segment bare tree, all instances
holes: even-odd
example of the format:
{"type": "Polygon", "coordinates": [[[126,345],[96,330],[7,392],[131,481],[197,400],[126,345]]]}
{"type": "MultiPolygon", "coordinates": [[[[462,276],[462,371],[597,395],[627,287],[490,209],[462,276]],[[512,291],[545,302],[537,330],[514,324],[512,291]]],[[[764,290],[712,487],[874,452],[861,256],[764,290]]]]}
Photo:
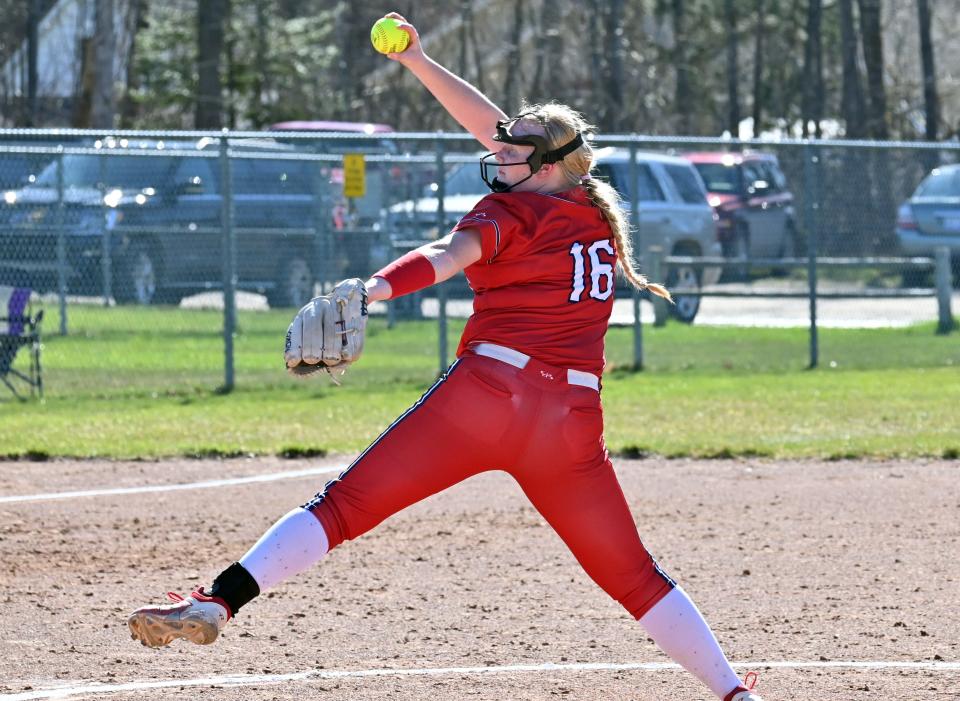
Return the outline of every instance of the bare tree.
{"type": "Polygon", "coordinates": [[[931,37],[931,21],[928,0],[917,0],[917,6],[919,23],[920,45],[923,76],[923,86],[925,110],[925,138],[930,141],[937,141],[939,128],[939,99],[937,90],[933,43],[931,37]]]}
{"type": "Polygon", "coordinates": [[[766,28],[765,5],[765,0],[756,0],[756,17],[755,28],[753,86],[753,100],[752,113],[754,137],[759,136],[762,126],[763,111],[764,105],[763,96],[764,84],[763,86],[764,46],[766,28]]]}
{"type": "Polygon", "coordinates": [[[606,128],[615,132],[622,131],[625,120],[623,87],[624,83],[623,57],[625,53],[623,23],[623,0],[610,0],[607,8],[605,33],[607,38],[606,42],[608,75],[607,88],[607,113],[606,128]]]}
{"type": "Polygon", "coordinates": [[[600,0],[591,0],[588,11],[588,31],[587,36],[591,38],[587,42],[590,54],[591,74],[595,78],[591,83],[592,102],[597,115],[597,124],[603,129],[607,128],[605,109],[606,104],[603,81],[599,79],[603,72],[603,57],[600,46],[605,39],[602,35],[602,24],[600,20],[602,16],[602,9],[600,0]]]}
{"type": "Polygon", "coordinates": [[[264,127],[267,110],[265,103],[265,96],[270,87],[270,64],[269,39],[270,23],[269,0],[256,0],[255,5],[256,24],[255,39],[255,57],[257,69],[254,73],[252,84],[252,99],[251,114],[254,128],[264,127]]]}
{"type": "Polygon", "coordinates": [[[197,0],[197,35],[198,45],[197,64],[198,82],[196,98],[195,125],[197,129],[219,128],[222,124],[223,101],[222,90],[221,63],[224,47],[224,26],[228,0],[197,0]]]}
{"type": "Polygon", "coordinates": [[[676,72],[674,109],[677,117],[677,131],[681,134],[688,135],[692,133],[692,100],[690,82],[690,65],[686,31],[686,9],[683,0],[672,0],[671,5],[674,33],[674,43],[673,60],[676,72]]]}
{"type": "Polygon", "coordinates": [[[110,129],[114,127],[115,108],[116,104],[114,80],[114,68],[116,49],[116,36],[114,24],[115,14],[115,0],[95,0],[94,71],[90,120],[90,126],[94,128],[110,129]]]}
{"type": "Polygon", "coordinates": [[[884,80],[882,37],[880,18],[881,0],[858,0],[865,65],[866,65],[869,101],[868,130],[871,137],[878,139],[888,139],[888,132],[886,113],[886,98],[884,80]]]}
{"type": "Polygon", "coordinates": [[[727,129],[733,138],[737,138],[739,134],[740,110],[738,85],[739,81],[738,56],[738,19],[735,0],[724,0],[724,14],[726,29],[727,87],[728,99],[727,122],[727,129]]]}
{"type": "Polygon", "coordinates": [[[542,100],[548,98],[555,98],[559,92],[556,78],[562,54],[561,3],[557,0],[545,2],[541,6],[538,21],[538,36],[535,46],[535,63],[534,74],[531,86],[531,99],[542,100]]]}
{"type": "Polygon", "coordinates": [[[38,120],[38,30],[40,18],[40,0],[28,0],[27,28],[27,100],[25,113],[23,121],[24,125],[29,127],[37,125],[38,120]]]}
{"type": "Polygon", "coordinates": [[[859,43],[853,19],[853,0],[839,0],[841,39],[842,69],[842,92],[841,111],[846,127],[846,137],[854,139],[864,138],[865,133],[865,104],[858,63],[859,43]]]}
{"type": "Polygon", "coordinates": [[[802,129],[804,137],[809,135],[809,122],[813,121],[815,125],[813,132],[818,139],[822,136],[821,125],[823,114],[824,93],[822,59],[821,29],[822,19],[822,0],[808,0],[807,7],[806,39],[805,43],[803,72],[802,129]]]}
{"type": "Polygon", "coordinates": [[[524,27],[524,0],[515,0],[513,4],[514,16],[507,57],[506,83],[504,88],[506,111],[513,114],[519,107],[521,97],[519,93],[522,81],[520,45],[524,27]]]}
{"type": "Polygon", "coordinates": [[[130,39],[126,59],[125,82],[123,94],[120,103],[120,128],[132,128],[138,111],[138,106],[133,96],[139,87],[139,74],[136,67],[138,40],[139,33],[148,27],[146,19],[148,9],[147,4],[148,0],[131,0],[129,24],[130,30],[130,39]]]}

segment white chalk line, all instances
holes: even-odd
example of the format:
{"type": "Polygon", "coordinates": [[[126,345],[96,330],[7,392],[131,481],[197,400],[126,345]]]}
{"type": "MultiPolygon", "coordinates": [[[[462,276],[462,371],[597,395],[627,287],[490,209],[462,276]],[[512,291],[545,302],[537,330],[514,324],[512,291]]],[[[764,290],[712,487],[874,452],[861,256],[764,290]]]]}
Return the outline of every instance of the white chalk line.
{"type": "Polygon", "coordinates": [[[120,488],[97,489],[9,496],[0,497],[0,504],[21,503],[54,500],[164,492],[212,488],[268,482],[339,473],[343,471],[344,467],[324,467],[263,474],[234,478],[162,485],[150,485],[120,488]]]}
{"type": "MultiPolygon", "coordinates": [[[[680,666],[673,663],[587,663],[562,664],[545,663],[540,664],[470,667],[425,668],[413,669],[315,670],[281,674],[236,674],[187,679],[171,679],[140,681],[112,684],[71,682],[52,688],[0,695],[0,699],[11,701],[29,701],[43,699],[61,699],[83,695],[101,695],[178,687],[218,686],[231,687],[280,684],[286,682],[298,682],[395,676],[399,677],[567,672],[612,671],[635,671],[656,672],[681,670],[680,666]]],[[[960,662],[832,661],[757,661],[734,663],[732,667],[752,670],[783,669],[914,670],[944,672],[960,672],[960,662]]]]}

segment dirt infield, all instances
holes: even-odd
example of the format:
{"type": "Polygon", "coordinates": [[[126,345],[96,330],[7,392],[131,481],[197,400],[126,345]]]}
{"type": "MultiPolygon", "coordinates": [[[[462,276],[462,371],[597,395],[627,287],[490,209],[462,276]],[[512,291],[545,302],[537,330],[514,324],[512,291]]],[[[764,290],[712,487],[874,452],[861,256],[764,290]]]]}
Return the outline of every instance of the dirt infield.
{"type": "MultiPolygon", "coordinates": [[[[712,698],[692,677],[674,669],[611,667],[636,663],[666,663],[635,621],[591,583],[506,474],[491,472],[402,512],[357,542],[346,543],[315,569],[248,605],[214,646],[201,648],[180,644],[154,652],[129,639],[125,619],[130,609],[206,582],[250,545],[275,519],[313,494],[328,477],[319,475],[211,488],[0,502],[0,699],[57,698],[112,699],[172,698],[235,699],[576,699],[687,700],[712,698]],[[370,671],[408,670],[405,676],[370,671]]],[[[960,462],[617,461],[617,470],[646,545],[702,608],[732,660],[760,672],[760,689],[768,701],[960,699],[960,462]]],[[[346,460],[289,462],[271,458],[227,461],[0,463],[0,497],[192,482],[344,465],[346,460]]]]}

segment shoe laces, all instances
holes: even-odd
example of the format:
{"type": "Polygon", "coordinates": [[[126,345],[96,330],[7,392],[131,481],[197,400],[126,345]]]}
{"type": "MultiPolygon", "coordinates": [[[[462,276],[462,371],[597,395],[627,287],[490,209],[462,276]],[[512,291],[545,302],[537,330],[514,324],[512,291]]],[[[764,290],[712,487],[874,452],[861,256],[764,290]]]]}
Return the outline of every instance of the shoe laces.
{"type": "Polygon", "coordinates": [[[752,671],[747,673],[744,677],[744,686],[749,690],[753,690],[758,680],[758,674],[752,671]]]}
{"type": "Polygon", "coordinates": [[[176,592],[167,592],[167,596],[171,601],[175,602],[179,602],[184,601],[184,597],[176,592]]]}

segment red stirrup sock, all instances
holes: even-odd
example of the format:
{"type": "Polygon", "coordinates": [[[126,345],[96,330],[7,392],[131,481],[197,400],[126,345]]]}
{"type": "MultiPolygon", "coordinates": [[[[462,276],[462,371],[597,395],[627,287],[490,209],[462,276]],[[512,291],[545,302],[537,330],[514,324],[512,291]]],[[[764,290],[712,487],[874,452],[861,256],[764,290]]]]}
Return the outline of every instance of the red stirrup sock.
{"type": "Polygon", "coordinates": [[[379,277],[387,281],[391,287],[391,299],[423,289],[432,285],[436,282],[436,272],[431,262],[421,253],[417,251],[411,251],[374,273],[373,277],[379,277]]]}

